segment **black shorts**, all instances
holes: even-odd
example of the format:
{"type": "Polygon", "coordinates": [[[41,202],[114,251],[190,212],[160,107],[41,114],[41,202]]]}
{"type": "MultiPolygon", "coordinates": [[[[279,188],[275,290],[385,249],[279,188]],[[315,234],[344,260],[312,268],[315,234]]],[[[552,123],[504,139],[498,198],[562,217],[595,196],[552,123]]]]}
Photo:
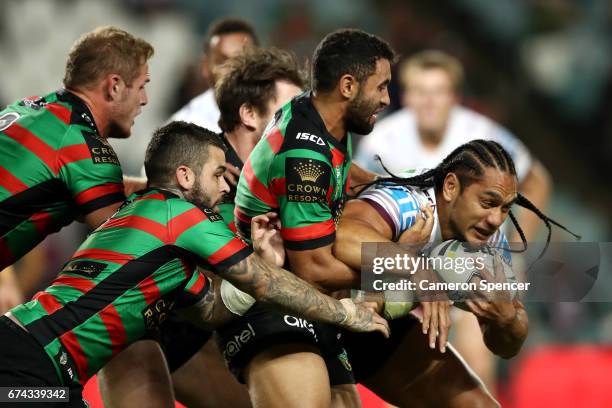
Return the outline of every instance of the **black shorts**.
{"type": "Polygon", "coordinates": [[[198,327],[176,313],[171,313],[168,319],[161,324],[156,333],[149,336],[148,337],[158,342],[166,358],[170,372],[174,372],[194,356],[208,341],[212,336],[213,332],[198,327]]]}
{"type": "Polygon", "coordinates": [[[407,332],[420,325],[419,320],[410,315],[397,319],[389,321],[391,336],[387,339],[378,332],[370,333],[357,333],[343,330],[343,344],[348,354],[353,370],[355,379],[358,383],[363,381],[378,370],[392,355],[397,348],[401,343],[407,332]]]}
{"type": "Polygon", "coordinates": [[[355,383],[350,363],[346,351],[342,345],[340,329],[335,326],[307,320],[279,312],[256,302],[245,315],[217,329],[219,337],[219,348],[230,370],[240,382],[244,383],[244,371],[253,357],[274,345],[293,343],[303,343],[314,345],[319,351],[327,366],[331,385],[350,384],[355,383]]]}
{"type": "MultiPolygon", "coordinates": [[[[31,335],[5,316],[0,316],[0,387],[62,387],[66,386],[59,377],[51,360],[42,347],[31,335]]],[[[44,407],[87,407],[82,398],[82,386],[70,382],[69,387],[69,403],[17,403],[13,406],[44,407]]]]}

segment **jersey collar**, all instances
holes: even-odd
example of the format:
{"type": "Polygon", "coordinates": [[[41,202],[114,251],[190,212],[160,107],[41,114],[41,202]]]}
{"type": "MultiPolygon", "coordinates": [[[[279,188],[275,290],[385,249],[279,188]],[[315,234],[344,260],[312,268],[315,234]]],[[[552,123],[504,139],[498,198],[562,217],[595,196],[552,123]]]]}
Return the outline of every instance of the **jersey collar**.
{"type": "Polygon", "coordinates": [[[71,114],[70,123],[84,126],[89,128],[98,135],[100,134],[91,112],[84,101],[80,97],[63,88],[56,92],[58,101],[65,102],[71,105],[72,109],[71,114]]]}

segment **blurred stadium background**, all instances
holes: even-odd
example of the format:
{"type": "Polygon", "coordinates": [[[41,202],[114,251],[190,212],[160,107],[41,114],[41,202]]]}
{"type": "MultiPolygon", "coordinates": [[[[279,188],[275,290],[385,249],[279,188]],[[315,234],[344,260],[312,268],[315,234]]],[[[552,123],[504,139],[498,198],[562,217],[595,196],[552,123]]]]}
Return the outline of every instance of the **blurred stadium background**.
{"type": "MultiPolygon", "coordinates": [[[[458,57],[465,66],[466,76],[463,103],[503,124],[519,137],[551,172],[555,189],[547,212],[591,242],[612,241],[612,192],[608,176],[612,171],[612,2],[605,0],[519,0],[503,1],[477,0],[333,0],[229,0],[221,1],[175,0],[3,0],[0,16],[0,100],[2,106],[27,95],[40,94],[60,87],[65,58],[72,42],[82,33],[100,25],[113,24],[143,37],[157,49],[150,68],[152,81],[148,86],[150,104],[137,119],[132,138],[113,142],[126,173],[137,175],[142,165],[145,148],[152,131],[192,97],[207,89],[197,70],[202,51],[202,39],[209,23],[218,17],[231,16],[245,18],[255,26],[264,43],[294,51],[304,63],[325,33],[340,27],[357,27],[377,34],[389,41],[402,56],[427,48],[443,49],[458,57]]],[[[556,406],[612,407],[612,346],[612,307],[610,303],[567,303],[529,304],[530,334],[523,352],[511,361],[499,361],[497,395],[507,407],[556,406]]],[[[85,229],[74,225],[43,243],[46,279],[50,279],[82,239],[85,229]]],[[[399,108],[399,91],[395,79],[391,87],[392,105],[388,112],[399,108]]],[[[381,406],[373,399],[366,400],[364,407],[381,406]]],[[[603,265],[599,275],[609,275],[609,265],[603,265]]],[[[33,293],[37,286],[29,282],[29,290],[33,293]]]]}

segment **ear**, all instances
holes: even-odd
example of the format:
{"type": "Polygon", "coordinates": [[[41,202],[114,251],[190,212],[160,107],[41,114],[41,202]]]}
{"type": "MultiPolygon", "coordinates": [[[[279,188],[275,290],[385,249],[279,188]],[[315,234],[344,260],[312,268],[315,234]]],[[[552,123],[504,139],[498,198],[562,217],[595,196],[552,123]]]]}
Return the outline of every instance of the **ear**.
{"type": "Polygon", "coordinates": [[[107,100],[111,101],[119,99],[121,94],[122,94],[125,87],[125,83],[121,77],[117,74],[111,74],[107,76],[104,82],[104,89],[107,100]]]}
{"type": "Polygon", "coordinates": [[[340,92],[345,99],[351,100],[355,98],[358,93],[359,89],[359,84],[355,77],[349,74],[346,74],[341,77],[339,82],[340,92]]]}
{"type": "Polygon", "coordinates": [[[443,197],[446,202],[452,202],[459,196],[461,188],[459,179],[455,173],[449,172],[446,176],[443,183],[442,191],[443,197]]]}
{"type": "Polygon", "coordinates": [[[192,189],[195,183],[195,174],[188,166],[184,165],[180,165],[176,170],[175,174],[176,176],[176,180],[178,184],[182,190],[188,191],[192,189]]]}
{"type": "Polygon", "coordinates": [[[248,130],[252,131],[256,130],[257,122],[256,117],[256,113],[253,107],[243,102],[239,109],[239,113],[241,122],[248,130]]]}

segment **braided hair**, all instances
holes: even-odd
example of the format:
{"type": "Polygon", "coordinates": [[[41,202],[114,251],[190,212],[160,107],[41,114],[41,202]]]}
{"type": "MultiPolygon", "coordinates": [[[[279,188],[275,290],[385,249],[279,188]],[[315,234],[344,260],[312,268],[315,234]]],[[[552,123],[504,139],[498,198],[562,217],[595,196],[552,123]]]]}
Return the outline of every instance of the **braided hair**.
{"type": "MultiPolygon", "coordinates": [[[[516,177],[516,170],[512,159],[499,143],[490,140],[476,139],[460,146],[448,155],[438,166],[423,173],[412,177],[401,177],[392,173],[381,163],[384,170],[388,173],[388,177],[380,177],[372,182],[365,184],[358,195],[365,191],[369,187],[375,185],[387,185],[391,184],[427,188],[434,187],[437,192],[441,190],[447,174],[451,172],[456,174],[463,188],[480,179],[483,175],[486,168],[494,168],[502,172],[508,173],[516,177]]],[[[546,244],[539,257],[545,253],[548,248],[551,238],[553,224],[569,233],[579,240],[581,237],[572,232],[564,226],[544,214],[522,194],[518,193],[516,204],[531,211],[541,219],[548,229],[546,244]]],[[[525,235],[514,214],[510,211],[509,216],[523,243],[523,249],[515,252],[524,252],[528,246],[525,235]]]]}

